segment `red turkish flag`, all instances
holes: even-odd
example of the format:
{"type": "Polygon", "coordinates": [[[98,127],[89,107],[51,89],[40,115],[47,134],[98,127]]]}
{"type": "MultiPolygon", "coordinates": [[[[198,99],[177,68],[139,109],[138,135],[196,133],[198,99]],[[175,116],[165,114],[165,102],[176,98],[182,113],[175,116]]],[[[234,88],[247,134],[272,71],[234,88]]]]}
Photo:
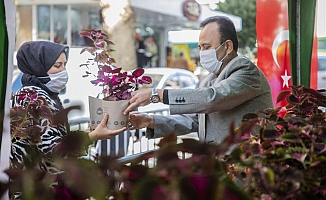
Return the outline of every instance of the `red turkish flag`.
{"type": "MultiPolygon", "coordinates": [[[[258,50],[257,48],[258,66],[265,74],[271,86],[274,106],[283,106],[287,104],[284,102],[276,103],[277,95],[283,90],[288,90],[291,83],[290,54],[289,47],[289,39],[288,16],[288,5],[287,0],[270,1],[262,0],[256,0],[256,6],[257,12],[256,16],[257,36],[258,50]]],[[[316,67],[312,67],[311,74],[311,88],[316,88],[316,79],[317,71],[316,67]]],[[[316,47],[317,41],[315,37],[314,42],[314,47],[312,59],[312,63],[316,64],[316,47]]]]}

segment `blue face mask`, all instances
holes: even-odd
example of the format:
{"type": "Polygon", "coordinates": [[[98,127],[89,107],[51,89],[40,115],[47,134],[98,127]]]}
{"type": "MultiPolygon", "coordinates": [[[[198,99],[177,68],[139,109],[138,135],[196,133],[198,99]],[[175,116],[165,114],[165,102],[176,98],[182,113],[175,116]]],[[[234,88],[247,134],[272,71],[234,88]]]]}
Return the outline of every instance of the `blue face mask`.
{"type": "Polygon", "coordinates": [[[216,50],[220,48],[225,42],[223,43],[215,49],[211,49],[203,51],[200,51],[200,62],[203,67],[208,71],[211,73],[215,73],[219,70],[223,63],[223,60],[226,58],[227,54],[219,61],[216,56],[216,50]]]}

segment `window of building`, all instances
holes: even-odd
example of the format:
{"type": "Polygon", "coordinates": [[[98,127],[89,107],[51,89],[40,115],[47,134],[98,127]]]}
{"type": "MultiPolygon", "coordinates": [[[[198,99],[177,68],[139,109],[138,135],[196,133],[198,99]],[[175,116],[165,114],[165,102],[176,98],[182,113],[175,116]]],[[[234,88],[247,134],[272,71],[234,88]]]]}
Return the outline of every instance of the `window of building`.
{"type": "Polygon", "coordinates": [[[62,44],[65,44],[72,47],[85,46],[90,43],[86,38],[79,36],[79,32],[83,30],[94,29],[102,29],[101,19],[100,14],[101,7],[98,5],[89,5],[79,4],[73,5],[70,4],[66,5],[36,5],[37,13],[35,21],[37,29],[36,40],[46,40],[51,41],[62,44]]]}

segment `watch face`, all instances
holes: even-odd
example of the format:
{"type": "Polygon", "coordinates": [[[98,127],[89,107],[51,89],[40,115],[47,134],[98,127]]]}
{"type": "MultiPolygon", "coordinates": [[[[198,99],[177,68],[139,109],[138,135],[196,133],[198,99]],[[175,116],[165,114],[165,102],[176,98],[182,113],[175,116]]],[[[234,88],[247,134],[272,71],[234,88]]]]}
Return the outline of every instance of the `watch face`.
{"type": "Polygon", "coordinates": [[[158,95],[153,95],[151,98],[151,102],[153,103],[157,103],[161,100],[160,99],[158,95]]]}

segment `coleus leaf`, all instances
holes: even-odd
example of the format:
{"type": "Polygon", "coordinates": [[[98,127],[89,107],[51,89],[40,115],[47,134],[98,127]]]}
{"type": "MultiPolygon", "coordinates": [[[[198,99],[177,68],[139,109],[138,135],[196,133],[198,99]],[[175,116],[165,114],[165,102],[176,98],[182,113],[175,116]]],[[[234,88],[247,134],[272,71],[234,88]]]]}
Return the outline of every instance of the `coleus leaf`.
{"type": "Polygon", "coordinates": [[[123,68],[114,68],[116,69],[111,69],[113,70],[109,73],[120,73],[122,69],[123,68]]]}
{"type": "Polygon", "coordinates": [[[286,99],[287,101],[288,102],[292,104],[300,104],[301,103],[300,99],[293,95],[289,95],[289,97],[288,95],[286,99]]]}
{"type": "Polygon", "coordinates": [[[90,81],[92,84],[96,85],[100,83],[101,81],[98,79],[90,81]]]}
{"type": "Polygon", "coordinates": [[[93,56],[96,50],[94,47],[86,47],[82,49],[80,53],[81,54],[87,51],[88,52],[92,54],[93,56]]]}
{"type": "Polygon", "coordinates": [[[287,98],[291,93],[291,91],[289,90],[283,90],[282,93],[281,91],[277,97],[277,103],[278,103],[283,100],[287,98]]]}
{"type": "Polygon", "coordinates": [[[65,108],[61,110],[53,116],[53,124],[57,125],[58,124],[64,124],[67,120],[68,113],[72,110],[76,109],[80,110],[81,108],[81,106],[77,105],[75,106],[71,106],[67,108],[65,108]]]}
{"type": "Polygon", "coordinates": [[[80,31],[78,34],[82,36],[86,37],[92,40],[93,41],[92,35],[91,32],[87,31],[80,31]]]}
{"type": "Polygon", "coordinates": [[[99,41],[101,42],[97,42],[95,45],[97,46],[95,47],[102,48],[106,49],[107,45],[106,41],[99,41]]]}
{"type": "Polygon", "coordinates": [[[111,73],[112,71],[112,67],[108,65],[105,65],[100,68],[104,71],[102,72],[111,73]]]}
{"type": "MultiPolygon", "coordinates": [[[[105,42],[110,45],[114,45],[115,44],[111,41],[107,39],[104,39],[105,42]]],[[[105,33],[104,35],[107,37],[107,35],[105,33]]]]}
{"type": "Polygon", "coordinates": [[[138,68],[132,72],[132,75],[137,78],[141,76],[142,74],[143,76],[144,70],[143,68],[138,68]]]}
{"type": "Polygon", "coordinates": [[[111,64],[116,63],[115,59],[110,57],[108,61],[106,62],[109,64],[111,64]]]}

